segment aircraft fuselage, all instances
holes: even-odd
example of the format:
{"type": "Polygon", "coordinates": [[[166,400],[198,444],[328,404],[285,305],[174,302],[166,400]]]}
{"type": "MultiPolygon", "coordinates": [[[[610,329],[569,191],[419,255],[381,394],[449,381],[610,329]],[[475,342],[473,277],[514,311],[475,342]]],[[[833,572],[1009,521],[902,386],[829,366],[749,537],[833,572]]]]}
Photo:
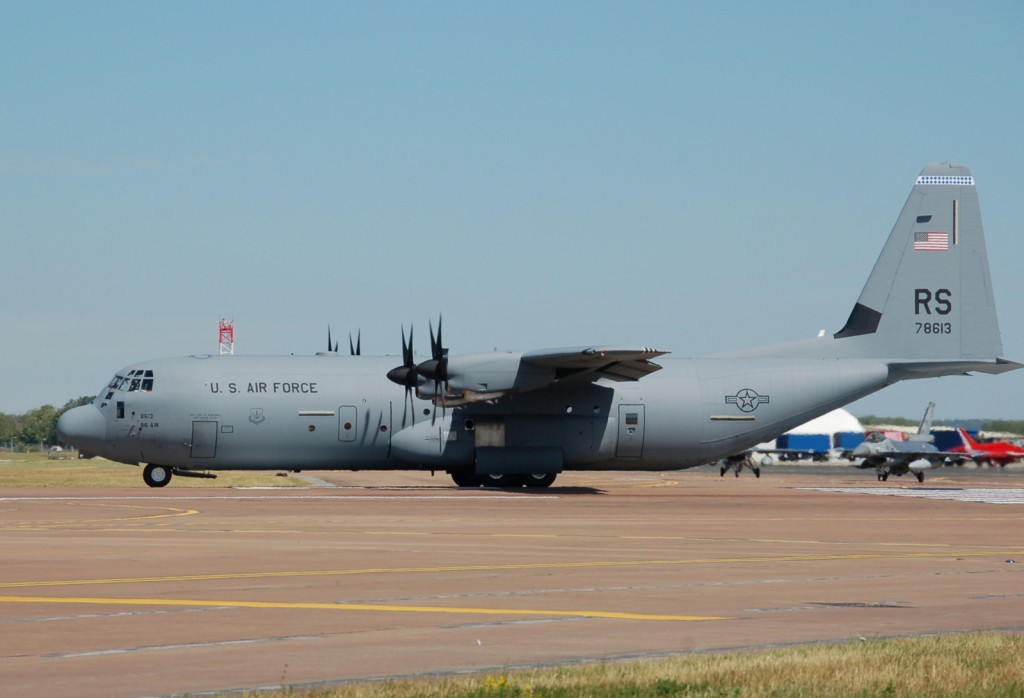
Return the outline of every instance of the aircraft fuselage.
{"type": "Polygon", "coordinates": [[[557,471],[564,469],[679,469],[712,462],[774,436],[818,414],[878,389],[890,378],[883,362],[770,359],[665,359],[663,370],[641,381],[567,381],[545,391],[444,409],[417,397],[406,403],[403,389],[385,379],[394,357],[322,355],[306,357],[203,356],[151,361],[125,368],[86,410],[96,410],[102,417],[91,438],[75,437],[81,449],[124,463],[154,463],[185,470],[470,469],[483,453],[501,457],[501,463],[490,467],[504,472],[557,471]],[[131,388],[134,373],[151,382],[131,388]]]}

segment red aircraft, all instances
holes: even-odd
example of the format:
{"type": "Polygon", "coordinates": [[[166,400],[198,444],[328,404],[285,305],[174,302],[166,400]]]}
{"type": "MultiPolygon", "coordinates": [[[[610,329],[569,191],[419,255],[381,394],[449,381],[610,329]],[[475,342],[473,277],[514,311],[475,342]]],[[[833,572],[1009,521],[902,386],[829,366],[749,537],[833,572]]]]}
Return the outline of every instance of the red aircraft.
{"type": "Polygon", "coordinates": [[[987,461],[993,464],[1004,466],[1009,463],[1024,459],[1024,448],[1006,441],[986,442],[979,442],[975,440],[963,429],[957,429],[962,441],[962,445],[953,447],[947,450],[951,452],[964,453],[979,464],[987,461]]]}

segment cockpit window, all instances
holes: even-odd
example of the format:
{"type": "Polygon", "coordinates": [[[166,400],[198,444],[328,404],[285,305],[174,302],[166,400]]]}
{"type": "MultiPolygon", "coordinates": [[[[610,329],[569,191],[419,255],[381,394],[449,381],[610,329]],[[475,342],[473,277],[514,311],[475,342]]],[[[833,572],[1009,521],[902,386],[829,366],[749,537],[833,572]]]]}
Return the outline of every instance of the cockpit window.
{"type": "Polygon", "coordinates": [[[109,392],[106,399],[111,399],[113,391],[134,392],[139,391],[152,392],[155,383],[153,370],[135,369],[127,373],[127,375],[116,375],[111,381],[107,388],[109,392]]]}

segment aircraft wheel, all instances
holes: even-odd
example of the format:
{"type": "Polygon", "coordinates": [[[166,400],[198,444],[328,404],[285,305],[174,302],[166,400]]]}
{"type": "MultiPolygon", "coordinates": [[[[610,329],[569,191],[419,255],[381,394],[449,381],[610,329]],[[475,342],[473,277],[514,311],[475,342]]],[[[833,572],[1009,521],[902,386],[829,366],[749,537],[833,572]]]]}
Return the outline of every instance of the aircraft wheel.
{"type": "Polygon", "coordinates": [[[740,475],[740,470],[741,469],[737,468],[735,470],[735,476],[738,478],[740,475]]]}
{"type": "Polygon", "coordinates": [[[720,469],[720,476],[723,477],[726,472],[727,468],[724,466],[723,465],[720,469]]]}
{"type": "Polygon", "coordinates": [[[522,486],[523,482],[518,476],[507,474],[487,474],[479,476],[480,484],[486,487],[491,487],[506,488],[522,486]]]}
{"type": "Polygon", "coordinates": [[[923,483],[924,481],[924,473],[922,472],[916,472],[915,474],[919,483],[923,483]]]}
{"type": "Polygon", "coordinates": [[[461,488],[479,487],[481,483],[479,476],[469,470],[455,470],[450,473],[453,480],[456,485],[461,488]]]}
{"type": "Polygon", "coordinates": [[[522,476],[520,476],[520,483],[527,488],[546,488],[551,486],[556,479],[557,475],[553,473],[535,473],[522,476]]]}
{"type": "Polygon", "coordinates": [[[889,474],[887,473],[883,473],[882,475],[881,473],[880,479],[883,481],[887,481],[889,474]]]}
{"type": "Polygon", "coordinates": [[[172,470],[166,466],[155,464],[149,464],[144,468],[143,475],[144,482],[151,487],[165,487],[172,478],[172,470]]]}
{"type": "Polygon", "coordinates": [[[877,480],[879,481],[883,481],[884,479],[882,473],[878,473],[877,476],[877,480]]]}
{"type": "Polygon", "coordinates": [[[761,473],[760,468],[756,468],[756,466],[753,470],[754,473],[756,478],[759,478],[761,473]]]}

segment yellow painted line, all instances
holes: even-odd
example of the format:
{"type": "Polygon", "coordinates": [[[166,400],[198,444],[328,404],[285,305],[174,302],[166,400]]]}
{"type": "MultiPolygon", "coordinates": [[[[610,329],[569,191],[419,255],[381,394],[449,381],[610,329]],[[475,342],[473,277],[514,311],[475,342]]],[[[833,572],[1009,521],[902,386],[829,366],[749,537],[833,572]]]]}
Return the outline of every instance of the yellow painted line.
{"type": "MultiPolygon", "coordinates": [[[[36,530],[44,530],[48,528],[62,528],[70,526],[82,526],[88,524],[94,525],[99,524],[111,524],[117,522],[150,521],[158,519],[187,517],[199,514],[199,510],[193,509],[184,509],[172,507],[161,507],[160,509],[169,513],[89,519],[52,519],[41,521],[20,522],[12,526],[5,526],[3,530],[15,530],[29,528],[36,530]]],[[[124,508],[139,509],[146,508],[151,509],[154,507],[146,507],[130,505],[103,505],[124,508]]],[[[97,506],[92,504],[76,506],[97,506]]]]}
{"type": "Polygon", "coordinates": [[[684,615],[672,615],[601,611],[569,611],[526,609],[438,607],[370,604],[295,602],[273,602],[167,599],[75,597],[0,596],[0,603],[81,604],[145,606],[206,607],[231,608],[326,610],[426,613],[531,616],[562,617],[577,617],[634,620],[685,621],[731,620],[727,617],[684,615]]]}
{"type": "Polygon", "coordinates": [[[520,563],[485,565],[462,565],[422,567],[365,568],[325,570],[271,571],[164,576],[9,582],[0,582],[0,588],[15,588],[123,584],[303,577],[349,576],[373,574],[412,574],[454,572],[495,571],[661,566],[714,565],[746,563],[809,562],[855,560],[889,560],[954,558],[1024,556],[1024,549],[1011,550],[916,552],[820,554],[680,559],[560,562],[520,563]]]}

